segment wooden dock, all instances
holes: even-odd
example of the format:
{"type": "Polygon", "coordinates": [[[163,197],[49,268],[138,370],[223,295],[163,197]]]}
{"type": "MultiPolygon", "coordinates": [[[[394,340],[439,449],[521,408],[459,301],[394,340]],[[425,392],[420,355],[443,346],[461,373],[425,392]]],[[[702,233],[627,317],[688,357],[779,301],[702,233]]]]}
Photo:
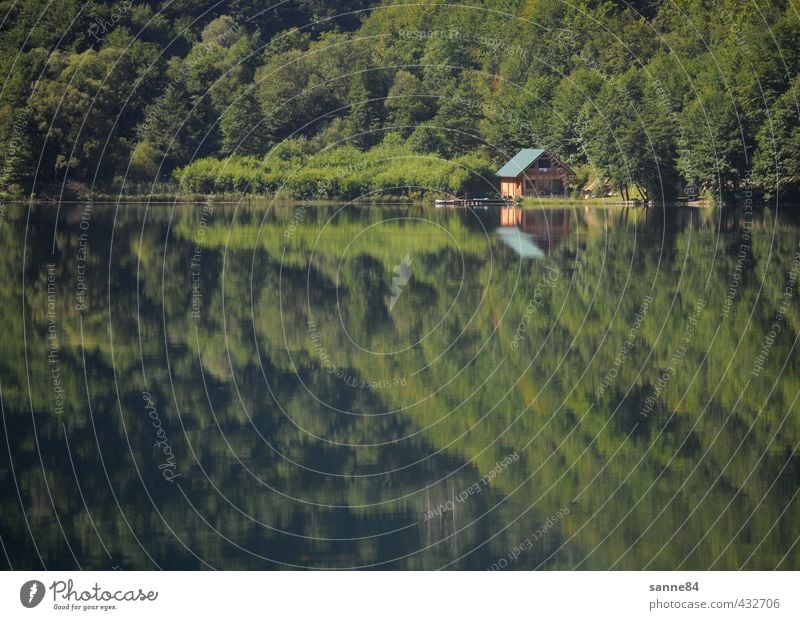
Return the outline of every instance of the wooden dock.
{"type": "Polygon", "coordinates": [[[463,198],[439,199],[434,201],[435,207],[466,208],[487,208],[493,206],[507,206],[513,201],[500,198],[463,198]]]}

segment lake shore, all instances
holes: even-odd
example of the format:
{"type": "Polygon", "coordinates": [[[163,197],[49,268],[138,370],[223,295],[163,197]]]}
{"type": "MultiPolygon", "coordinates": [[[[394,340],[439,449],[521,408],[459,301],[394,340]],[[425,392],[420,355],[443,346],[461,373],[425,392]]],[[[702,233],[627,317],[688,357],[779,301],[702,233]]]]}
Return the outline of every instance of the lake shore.
{"type": "MultiPolygon", "coordinates": [[[[98,193],[82,198],[74,198],[59,200],[54,197],[44,197],[40,196],[3,198],[4,203],[38,203],[81,204],[89,201],[100,204],[104,203],[147,204],[192,204],[211,203],[216,204],[277,205],[323,205],[341,203],[370,206],[433,206],[434,199],[444,195],[439,193],[424,197],[396,196],[387,196],[380,199],[347,199],[334,197],[322,199],[307,200],[292,197],[246,194],[205,194],[185,193],[163,194],[116,194],[98,193]]],[[[626,201],[616,195],[603,198],[588,198],[552,197],[540,198],[528,197],[516,202],[509,202],[507,206],[525,209],[556,209],[586,207],[599,208],[647,208],[653,206],[663,206],[664,203],[646,203],[640,200],[626,201]]],[[[675,200],[665,205],[698,208],[709,208],[713,206],[713,201],[707,200],[689,201],[675,200]]]]}

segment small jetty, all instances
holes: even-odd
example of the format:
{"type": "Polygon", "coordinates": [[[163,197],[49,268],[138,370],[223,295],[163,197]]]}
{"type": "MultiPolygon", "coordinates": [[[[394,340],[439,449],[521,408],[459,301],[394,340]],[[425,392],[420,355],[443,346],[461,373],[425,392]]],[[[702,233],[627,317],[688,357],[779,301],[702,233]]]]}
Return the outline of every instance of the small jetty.
{"type": "Polygon", "coordinates": [[[507,199],[487,197],[472,198],[468,197],[462,198],[438,199],[434,201],[435,207],[468,208],[488,208],[492,206],[507,206],[511,201],[507,199]]]}

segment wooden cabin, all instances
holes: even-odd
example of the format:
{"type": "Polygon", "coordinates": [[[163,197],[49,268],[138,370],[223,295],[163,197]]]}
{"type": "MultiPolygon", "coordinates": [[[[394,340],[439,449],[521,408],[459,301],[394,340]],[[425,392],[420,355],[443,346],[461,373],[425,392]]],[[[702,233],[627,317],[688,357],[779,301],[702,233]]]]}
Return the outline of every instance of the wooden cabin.
{"type": "Polygon", "coordinates": [[[573,171],[546,149],[530,149],[521,150],[499,170],[495,173],[500,179],[500,196],[513,198],[525,196],[554,196],[567,195],[569,188],[569,178],[575,175],[573,171]]]}

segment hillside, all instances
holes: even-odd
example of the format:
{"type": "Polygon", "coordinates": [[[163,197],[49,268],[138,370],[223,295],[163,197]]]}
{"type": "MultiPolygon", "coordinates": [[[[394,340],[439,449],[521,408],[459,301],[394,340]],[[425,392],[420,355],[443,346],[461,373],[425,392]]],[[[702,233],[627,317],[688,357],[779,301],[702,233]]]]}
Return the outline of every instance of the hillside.
{"type": "Polygon", "coordinates": [[[142,192],[179,183],[186,191],[275,193],[284,185],[293,196],[347,197],[393,185],[418,185],[460,192],[522,147],[535,145],[551,149],[579,173],[579,180],[602,178],[615,189],[632,188],[658,201],[680,194],[707,194],[723,200],[753,188],[768,196],[796,197],[800,180],[800,110],[796,89],[800,81],[800,18],[795,6],[784,0],[698,0],[617,2],[540,0],[470,1],[453,5],[298,0],[265,10],[257,0],[234,0],[212,4],[195,0],[172,2],[34,0],[1,3],[0,70],[5,77],[0,95],[0,141],[4,145],[0,189],[6,195],[48,194],[79,190],[142,192]],[[318,184],[319,157],[346,186],[318,184]],[[371,181],[365,185],[352,178],[360,169],[371,181]]]}

